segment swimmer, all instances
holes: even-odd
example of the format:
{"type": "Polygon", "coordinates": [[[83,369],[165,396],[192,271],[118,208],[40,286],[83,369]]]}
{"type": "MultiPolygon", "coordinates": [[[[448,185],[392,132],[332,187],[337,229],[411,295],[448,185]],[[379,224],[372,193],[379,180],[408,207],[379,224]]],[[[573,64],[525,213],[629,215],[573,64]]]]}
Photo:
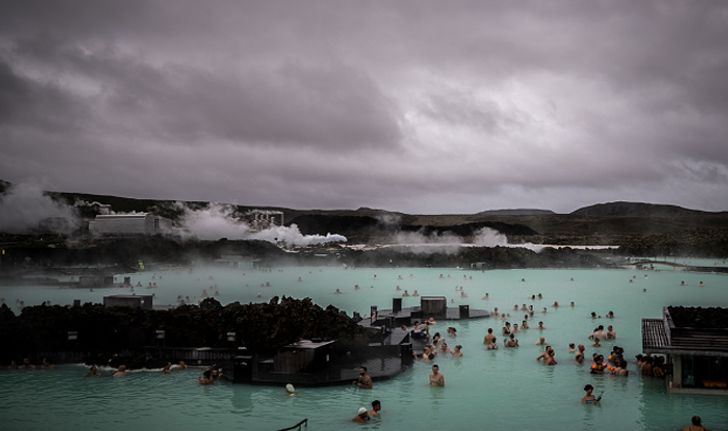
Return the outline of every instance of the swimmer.
{"type": "Polygon", "coordinates": [[[370,417],[368,413],[368,410],[364,407],[360,407],[357,412],[357,415],[353,418],[352,419],[353,422],[361,424],[367,423],[370,419],[370,417]]]}
{"type": "Polygon", "coordinates": [[[612,325],[608,325],[606,335],[606,339],[611,340],[616,339],[616,332],[613,327],[612,325]]]}
{"type": "Polygon", "coordinates": [[[430,386],[444,387],[445,383],[444,375],[439,372],[439,367],[437,364],[433,364],[431,373],[429,376],[429,382],[430,386]]]}
{"type": "Polygon", "coordinates": [[[554,308],[558,308],[559,306],[559,305],[558,301],[554,301],[553,305],[551,306],[554,308]]]}
{"type": "Polygon", "coordinates": [[[540,293],[538,293],[537,298],[540,299],[538,300],[543,299],[543,295],[540,293]]]}
{"type": "Polygon", "coordinates": [[[419,296],[418,290],[416,288],[413,292],[412,296],[416,297],[419,296]]]}
{"type": "Polygon", "coordinates": [[[582,364],[584,360],[585,345],[581,344],[579,345],[578,346],[578,351],[576,355],[575,356],[575,360],[578,364],[582,364]]]}
{"type": "Polygon", "coordinates": [[[682,427],[682,431],[706,431],[706,427],[702,426],[702,421],[700,416],[693,416],[691,419],[691,424],[683,428],[682,427]]]}
{"type": "Polygon", "coordinates": [[[401,289],[399,285],[397,285],[395,289],[397,291],[401,291],[401,289]]]}
{"type": "Polygon", "coordinates": [[[89,369],[87,375],[85,376],[90,377],[95,377],[99,376],[97,367],[94,365],[92,365],[89,369]]]}
{"type": "Polygon", "coordinates": [[[529,326],[527,320],[523,320],[521,325],[521,329],[524,330],[530,329],[529,328],[529,326]]]}
{"type": "Polygon", "coordinates": [[[505,340],[504,345],[505,347],[510,348],[515,348],[519,347],[519,345],[518,341],[515,337],[514,334],[510,334],[508,339],[505,340]]]}
{"type": "Polygon", "coordinates": [[[171,366],[172,366],[171,362],[167,362],[161,370],[163,374],[169,374],[171,371],[171,366]]]}
{"type": "Polygon", "coordinates": [[[338,294],[342,294],[343,292],[339,289],[341,288],[336,288],[335,292],[333,293],[338,294]]]}
{"type": "Polygon", "coordinates": [[[401,295],[404,297],[409,297],[410,295],[408,291],[408,290],[405,289],[404,293],[401,295]]]}
{"type": "Polygon", "coordinates": [[[571,300],[570,305],[573,309],[575,307],[575,303],[576,302],[572,301],[571,300]]]}
{"type": "Polygon", "coordinates": [[[462,345],[456,345],[454,350],[451,351],[451,354],[453,358],[461,358],[463,355],[462,349],[462,345]]]}
{"type": "Polygon", "coordinates": [[[496,338],[493,334],[493,330],[492,328],[488,328],[487,333],[484,337],[483,342],[484,345],[494,344],[496,340],[496,338]]]}
{"type": "Polygon", "coordinates": [[[443,340],[440,341],[439,348],[440,352],[446,354],[450,352],[450,350],[447,343],[443,340]]]}
{"type": "Polygon", "coordinates": [[[544,323],[543,325],[543,321],[539,321],[538,324],[538,329],[540,330],[544,330],[545,328],[544,323]]]}
{"type": "Polygon", "coordinates": [[[509,322],[505,322],[505,326],[502,327],[502,335],[507,336],[511,334],[511,325],[509,322]]]}
{"type": "Polygon", "coordinates": [[[448,327],[447,330],[448,336],[452,337],[456,337],[457,336],[457,332],[456,328],[452,327],[448,327]]]}
{"type": "Polygon", "coordinates": [[[543,360],[544,364],[552,366],[557,364],[556,360],[555,359],[555,353],[554,349],[550,346],[546,346],[545,350],[542,354],[537,357],[537,361],[543,360]]]}
{"type": "Polygon", "coordinates": [[[290,396],[296,396],[295,388],[291,383],[287,383],[289,384],[286,384],[285,389],[289,397],[290,396]]]}
{"type": "Polygon", "coordinates": [[[112,377],[122,377],[127,375],[127,369],[125,365],[120,365],[116,371],[112,374],[112,377]]]}
{"type": "Polygon", "coordinates": [[[356,381],[352,383],[361,389],[373,389],[373,383],[371,378],[368,374],[368,370],[367,367],[361,366],[359,372],[359,376],[356,381]]]}
{"type": "Polygon", "coordinates": [[[381,403],[379,400],[375,400],[371,402],[372,408],[369,412],[368,411],[370,417],[377,417],[380,415],[381,407],[381,403]]]}
{"type": "Polygon", "coordinates": [[[593,364],[592,362],[590,373],[593,374],[603,374],[604,370],[607,367],[604,363],[604,359],[603,355],[597,354],[595,353],[593,357],[593,364]]]}
{"type": "Polygon", "coordinates": [[[570,353],[574,353],[576,352],[576,348],[574,343],[569,343],[568,348],[568,352],[570,353]]]}
{"type": "Polygon", "coordinates": [[[610,310],[607,314],[607,316],[605,317],[612,319],[614,318],[614,312],[610,310]]]}
{"type": "Polygon", "coordinates": [[[597,319],[597,315],[594,311],[590,313],[590,316],[592,320],[593,320],[597,319]]]}
{"type": "Polygon", "coordinates": [[[595,397],[592,393],[594,388],[591,384],[587,384],[584,388],[585,394],[581,399],[581,403],[587,405],[598,405],[602,397],[595,397]]]}

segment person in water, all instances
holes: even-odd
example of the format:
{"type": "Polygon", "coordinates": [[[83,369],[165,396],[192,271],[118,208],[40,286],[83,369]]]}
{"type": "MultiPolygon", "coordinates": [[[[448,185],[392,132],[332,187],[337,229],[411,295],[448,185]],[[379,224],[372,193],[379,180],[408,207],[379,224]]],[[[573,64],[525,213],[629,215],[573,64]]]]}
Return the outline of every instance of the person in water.
{"type": "Polygon", "coordinates": [[[594,387],[590,384],[587,384],[584,388],[585,394],[582,398],[580,403],[587,405],[597,405],[600,403],[601,397],[595,397],[593,394],[594,387]]]}
{"type": "Polygon", "coordinates": [[[202,375],[198,378],[198,383],[201,385],[209,385],[213,384],[215,380],[212,374],[212,371],[213,370],[209,369],[204,371],[202,375]]]}
{"type": "Polygon", "coordinates": [[[368,370],[367,367],[361,366],[359,372],[359,376],[356,381],[353,382],[353,384],[362,389],[373,389],[373,383],[371,378],[368,374],[368,370]]]}
{"type": "Polygon", "coordinates": [[[519,344],[517,339],[516,339],[514,334],[510,334],[508,339],[506,339],[504,343],[505,347],[510,348],[515,348],[519,347],[519,344]]]}
{"type": "Polygon", "coordinates": [[[375,400],[371,402],[372,408],[368,413],[370,417],[379,417],[381,409],[381,403],[379,400],[375,400]]]}
{"type": "Polygon", "coordinates": [[[290,396],[296,396],[296,393],[295,388],[291,383],[287,383],[289,384],[286,384],[285,389],[289,397],[290,396]]]}
{"type": "Polygon", "coordinates": [[[555,359],[555,353],[554,349],[550,346],[546,346],[545,350],[542,354],[537,357],[537,361],[543,360],[544,365],[556,365],[557,363],[555,359]]]}
{"type": "Polygon", "coordinates": [[[89,369],[89,370],[86,376],[89,377],[96,377],[99,375],[98,372],[96,365],[92,365],[89,369]]]}
{"type": "Polygon", "coordinates": [[[367,423],[370,419],[370,417],[368,411],[365,407],[360,407],[357,412],[357,414],[353,419],[352,417],[352,421],[356,423],[363,424],[367,423]]]}
{"type": "Polygon", "coordinates": [[[578,364],[582,364],[584,361],[584,357],[585,347],[582,343],[578,345],[578,350],[575,356],[575,360],[578,364]]]}
{"type": "Polygon", "coordinates": [[[431,373],[429,377],[429,382],[430,386],[444,387],[445,383],[444,375],[439,372],[439,365],[433,364],[431,373]]]}
{"type": "Polygon", "coordinates": [[[451,351],[451,354],[453,358],[461,358],[463,355],[462,349],[462,345],[456,345],[454,349],[454,350],[451,351]]]}
{"type": "Polygon", "coordinates": [[[112,374],[112,377],[122,377],[127,375],[127,369],[125,365],[120,365],[116,371],[112,374]]]}
{"type": "Polygon", "coordinates": [[[706,429],[702,424],[702,422],[701,417],[696,415],[691,418],[691,424],[683,428],[682,431],[706,431],[706,429]]]}

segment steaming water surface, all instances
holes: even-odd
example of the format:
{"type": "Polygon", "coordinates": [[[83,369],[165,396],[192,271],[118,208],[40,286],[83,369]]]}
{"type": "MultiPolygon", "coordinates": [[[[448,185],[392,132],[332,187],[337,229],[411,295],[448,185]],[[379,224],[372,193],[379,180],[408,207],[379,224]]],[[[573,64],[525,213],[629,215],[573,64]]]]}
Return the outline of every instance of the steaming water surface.
{"type": "MultiPolygon", "coordinates": [[[[530,329],[520,334],[521,349],[485,351],[481,341],[488,327],[499,328],[503,322],[487,319],[453,324],[460,334],[448,344],[462,344],[465,355],[460,361],[442,357],[436,360],[446,378],[446,388],[434,389],[426,385],[429,365],[420,363],[391,381],[376,383],[373,391],[344,387],[300,389],[297,397],[288,397],[282,388],[224,384],[201,388],[195,381],[197,369],[168,375],[149,372],[134,373],[124,378],[84,378],[85,370],[79,366],[62,366],[52,370],[0,371],[0,419],[7,430],[60,429],[148,430],[173,428],[178,430],[219,429],[272,430],[288,426],[307,416],[310,430],[371,429],[477,429],[486,428],[559,430],[566,429],[643,429],[650,430],[679,429],[694,413],[702,416],[709,429],[728,429],[728,399],[717,396],[668,395],[662,381],[638,376],[631,365],[632,376],[589,376],[588,366],[577,366],[566,351],[568,342],[587,343],[587,335],[598,323],[613,324],[618,332],[617,344],[625,348],[628,359],[641,351],[640,318],[660,316],[663,305],[728,306],[728,276],[672,271],[586,270],[503,270],[486,272],[409,268],[346,269],[330,267],[284,268],[266,272],[247,269],[201,268],[129,274],[135,283],[157,282],[158,289],[135,288],[136,293],[154,292],[156,304],[175,304],[179,294],[197,300],[204,289],[224,303],[266,300],[275,295],[310,296],[321,305],[332,304],[345,310],[367,313],[370,304],[389,309],[397,285],[411,293],[444,295],[475,308],[499,308],[513,314],[511,321],[521,321],[524,313],[512,311],[514,304],[535,304],[534,323],[543,319],[547,330],[530,329]],[[376,398],[383,402],[383,420],[362,427],[349,422],[356,410],[376,398]],[[535,361],[540,349],[534,344],[541,334],[556,348],[558,365],[549,368],[535,361]],[[585,383],[593,383],[597,393],[605,392],[602,407],[584,407],[578,403],[585,383]],[[602,315],[613,309],[616,319],[594,321],[587,316],[592,310],[602,315]],[[468,298],[456,296],[455,287],[463,286],[468,298]],[[544,300],[532,302],[527,297],[542,292],[544,300]],[[556,310],[551,305],[556,299],[562,305],[556,310]],[[488,291],[489,301],[480,299],[488,291]],[[573,310],[567,303],[576,301],[573,310]]],[[[47,300],[63,305],[76,298],[95,302],[112,293],[129,293],[129,289],[73,290],[34,286],[1,286],[0,294],[10,306],[22,298],[28,306],[47,300]]],[[[405,306],[418,304],[418,298],[404,298],[405,306]]],[[[608,342],[597,351],[608,353],[614,343],[608,342]]],[[[435,328],[444,333],[447,323],[441,322],[435,328]]],[[[596,349],[587,347],[587,358],[596,349]]]]}

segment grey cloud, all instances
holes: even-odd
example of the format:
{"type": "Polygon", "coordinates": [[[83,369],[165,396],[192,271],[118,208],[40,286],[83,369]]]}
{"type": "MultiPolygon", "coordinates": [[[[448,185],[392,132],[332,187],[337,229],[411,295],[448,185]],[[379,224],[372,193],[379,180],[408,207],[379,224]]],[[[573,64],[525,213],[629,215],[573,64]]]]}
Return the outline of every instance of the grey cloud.
{"type": "Polygon", "coordinates": [[[728,89],[725,78],[728,67],[728,5],[722,2],[629,1],[482,2],[470,1],[336,2],[223,1],[208,3],[143,1],[43,2],[2,2],[0,15],[0,176],[12,180],[29,176],[44,177],[58,189],[308,207],[355,207],[366,205],[427,212],[479,210],[495,206],[545,206],[564,211],[595,200],[626,199],[657,200],[714,209],[725,208],[728,158],[728,89]]]}

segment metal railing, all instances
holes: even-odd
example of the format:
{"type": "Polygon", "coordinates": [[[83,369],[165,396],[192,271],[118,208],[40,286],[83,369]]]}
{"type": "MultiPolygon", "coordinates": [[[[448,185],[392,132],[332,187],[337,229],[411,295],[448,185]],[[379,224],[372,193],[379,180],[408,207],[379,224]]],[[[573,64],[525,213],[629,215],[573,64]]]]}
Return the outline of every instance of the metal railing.
{"type": "Polygon", "coordinates": [[[307,429],[307,424],[308,420],[307,417],[296,424],[290,427],[278,430],[279,431],[291,431],[296,430],[294,431],[299,431],[304,428],[307,429]]]}

